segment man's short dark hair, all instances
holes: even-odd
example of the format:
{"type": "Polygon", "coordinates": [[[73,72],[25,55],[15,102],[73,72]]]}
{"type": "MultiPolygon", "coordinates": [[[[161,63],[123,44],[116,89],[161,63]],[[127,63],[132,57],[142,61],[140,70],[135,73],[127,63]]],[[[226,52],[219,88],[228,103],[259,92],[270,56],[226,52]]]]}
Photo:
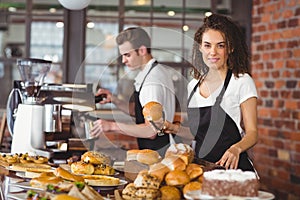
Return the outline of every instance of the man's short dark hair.
{"type": "Polygon", "coordinates": [[[120,34],[116,37],[116,41],[118,45],[122,45],[123,43],[127,41],[131,43],[133,48],[137,51],[141,46],[145,46],[147,48],[147,52],[150,53],[151,53],[151,40],[149,36],[145,30],[139,27],[131,27],[119,33],[120,34]]]}

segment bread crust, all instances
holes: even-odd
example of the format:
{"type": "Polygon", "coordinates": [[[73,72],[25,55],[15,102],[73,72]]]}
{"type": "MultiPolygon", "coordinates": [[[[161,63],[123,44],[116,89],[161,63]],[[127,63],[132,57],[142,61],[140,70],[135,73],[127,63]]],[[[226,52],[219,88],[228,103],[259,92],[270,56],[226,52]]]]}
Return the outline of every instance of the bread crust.
{"type": "Polygon", "coordinates": [[[181,186],[185,185],[190,182],[190,179],[186,172],[181,170],[175,170],[170,172],[166,175],[165,180],[167,185],[174,186],[181,186]]]}
{"type": "Polygon", "coordinates": [[[161,119],[162,117],[163,112],[163,108],[161,104],[157,102],[151,101],[152,102],[148,102],[143,108],[143,112],[142,110],[145,119],[148,120],[157,121],[161,119]]]}
{"type": "Polygon", "coordinates": [[[91,163],[87,163],[80,161],[76,162],[75,162],[71,164],[71,172],[75,174],[89,174],[89,175],[94,173],[95,169],[93,165],[91,163]]]}
{"type": "Polygon", "coordinates": [[[144,164],[151,165],[160,161],[161,159],[161,158],[158,152],[150,149],[142,149],[144,150],[140,150],[137,155],[137,161],[144,164]]]}
{"type": "Polygon", "coordinates": [[[152,165],[150,165],[148,173],[153,176],[155,176],[161,180],[162,181],[163,181],[165,176],[170,170],[169,168],[160,162],[158,163],[156,163],[152,165]]]}
{"type": "Polygon", "coordinates": [[[186,171],[189,176],[191,180],[196,178],[202,175],[203,174],[203,170],[201,166],[195,163],[189,163],[191,164],[187,165],[186,171]]]}
{"type": "Polygon", "coordinates": [[[202,183],[201,183],[197,181],[193,181],[191,182],[190,182],[184,186],[183,190],[183,194],[185,194],[191,191],[200,190],[201,190],[202,186],[202,183]]]}
{"type": "Polygon", "coordinates": [[[168,167],[171,171],[176,170],[185,170],[186,168],[186,163],[181,159],[182,158],[176,155],[169,155],[169,156],[164,158],[161,162],[163,164],[168,167]]]}
{"type": "Polygon", "coordinates": [[[84,182],[84,181],[83,177],[72,173],[66,170],[61,167],[59,167],[55,169],[54,172],[55,175],[64,179],[67,180],[75,182],[84,182]]]}
{"type": "Polygon", "coordinates": [[[81,157],[81,160],[87,163],[90,163],[94,165],[105,164],[106,164],[110,165],[111,161],[109,157],[109,156],[106,155],[102,153],[95,151],[89,151],[85,152],[81,157]]]}
{"type": "Polygon", "coordinates": [[[181,198],[181,193],[179,189],[173,186],[171,186],[165,185],[160,188],[161,195],[161,199],[164,200],[180,200],[181,198]]]}

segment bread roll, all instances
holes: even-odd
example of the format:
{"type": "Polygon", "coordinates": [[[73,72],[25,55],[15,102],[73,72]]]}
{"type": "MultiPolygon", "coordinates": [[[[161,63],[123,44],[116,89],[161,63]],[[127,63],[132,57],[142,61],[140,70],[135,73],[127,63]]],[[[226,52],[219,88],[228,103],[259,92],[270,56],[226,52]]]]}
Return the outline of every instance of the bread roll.
{"type": "Polygon", "coordinates": [[[197,181],[193,181],[189,183],[184,186],[183,190],[183,194],[185,194],[189,192],[190,191],[201,190],[202,186],[202,183],[201,183],[197,181]]]}
{"type": "Polygon", "coordinates": [[[152,165],[150,165],[148,173],[153,176],[155,176],[161,180],[162,181],[163,181],[165,176],[170,170],[169,168],[160,162],[158,163],[156,163],[152,165]]]}
{"type": "Polygon", "coordinates": [[[179,189],[173,186],[169,186],[165,185],[167,186],[162,186],[160,189],[161,195],[161,199],[164,200],[180,200],[181,198],[181,193],[179,189]]]}
{"type": "Polygon", "coordinates": [[[92,174],[99,175],[114,175],[115,173],[115,169],[112,167],[108,165],[102,164],[94,166],[94,173],[92,174]]]}
{"type": "Polygon", "coordinates": [[[137,177],[134,181],[134,186],[137,188],[142,188],[155,189],[159,189],[161,181],[161,180],[156,177],[151,175],[147,173],[139,173],[137,177]]]}
{"type": "Polygon", "coordinates": [[[106,164],[110,165],[111,161],[109,157],[109,156],[106,155],[102,153],[94,151],[89,151],[85,152],[81,157],[81,160],[87,163],[90,163],[94,165],[105,164],[106,164]]]}
{"type": "Polygon", "coordinates": [[[66,170],[61,167],[59,167],[55,169],[54,172],[55,175],[64,179],[67,180],[75,182],[84,182],[84,178],[83,180],[82,176],[77,175],[73,174],[70,172],[66,170]]]}
{"type": "Polygon", "coordinates": [[[185,171],[177,170],[175,170],[170,172],[166,175],[165,180],[167,185],[174,186],[181,186],[185,185],[190,182],[190,178],[189,177],[185,171]]]}
{"type": "Polygon", "coordinates": [[[145,119],[148,120],[157,121],[162,118],[163,108],[161,104],[157,102],[152,101],[152,102],[147,103],[143,108],[143,112],[142,110],[145,119]]]}
{"type": "Polygon", "coordinates": [[[165,157],[167,157],[171,155],[176,155],[180,157],[181,157],[181,159],[185,161],[186,165],[189,163],[193,163],[192,162],[194,158],[194,152],[192,148],[188,145],[183,143],[177,143],[179,144],[174,144],[170,145],[170,146],[167,150],[165,154],[165,157]]]}
{"type": "Polygon", "coordinates": [[[75,174],[86,174],[90,175],[94,173],[95,168],[94,167],[91,163],[86,163],[82,161],[77,161],[79,162],[73,162],[71,165],[71,172],[75,174]]]}
{"type": "Polygon", "coordinates": [[[134,185],[134,183],[129,183],[122,191],[122,195],[123,199],[128,200],[134,199],[136,197],[135,192],[136,194],[137,189],[134,185]]]}
{"type": "Polygon", "coordinates": [[[161,162],[163,164],[168,167],[171,171],[176,170],[185,170],[186,168],[186,164],[179,156],[175,155],[171,155],[169,156],[164,158],[161,162]]]}
{"type": "Polygon", "coordinates": [[[191,163],[187,166],[186,171],[189,176],[191,180],[196,178],[202,175],[203,174],[203,170],[201,166],[195,163],[191,163]]]}
{"type": "Polygon", "coordinates": [[[126,160],[128,161],[137,160],[137,154],[138,154],[140,150],[136,149],[131,149],[130,151],[129,149],[126,153],[126,160]]]}
{"type": "Polygon", "coordinates": [[[158,152],[150,149],[142,149],[144,150],[140,150],[137,155],[137,161],[144,164],[151,165],[160,161],[161,159],[161,158],[158,152]]]}
{"type": "Polygon", "coordinates": [[[151,200],[149,199],[158,199],[161,195],[161,194],[159,189],[143,188],[138,188],[136,192],[135,191],[135,196],[138,198],[147,199],[151,200]]]}

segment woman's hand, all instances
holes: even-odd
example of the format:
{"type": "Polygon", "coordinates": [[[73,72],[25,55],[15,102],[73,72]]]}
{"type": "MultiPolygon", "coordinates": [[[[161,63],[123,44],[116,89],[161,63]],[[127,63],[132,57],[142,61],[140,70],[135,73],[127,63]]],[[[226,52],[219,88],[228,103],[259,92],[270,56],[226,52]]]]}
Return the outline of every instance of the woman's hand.
{"type": "Polygon", "coordinates": [[[241,149],[238,147],[234,145],[233,145],[225,152],[220,160],[215,163],[222,166],[223,166],[227,169],[237,169],[239,160],[240,152],[241,154],[241,149]]]}
{"type": "Polygon", "coordinates": [[[101,133],[112,130],[112,128],[114,124],[114,122],[109,121],[100,119],[94,122],[93,123],[93,128],[91,130],[90,136],[93,137],[99,137],[101,133]]]}
{"type": "Polygon", "coordinates": [[[163,128],[164,133],[171,134],[176,134],[178,131],[180,127],[180,124],[175,124],[170,122],[166,120],[164,123],[163,128]]]}

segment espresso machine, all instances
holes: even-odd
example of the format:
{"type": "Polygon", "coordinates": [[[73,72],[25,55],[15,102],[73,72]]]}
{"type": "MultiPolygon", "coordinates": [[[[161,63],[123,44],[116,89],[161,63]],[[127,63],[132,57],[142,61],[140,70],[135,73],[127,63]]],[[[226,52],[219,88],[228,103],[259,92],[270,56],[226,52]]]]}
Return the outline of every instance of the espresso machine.
{"type": "MultiPolygon", "coordinates": [[[[24,88],[24,92],[16,88],[10,93],[8,100],[8,105],[10,105],[12,100],[16,104],[17,104],[14,110],[14,123],[12,128],[11,125],[11,120],[8,120],[8,124],[13,134],[11,148],[11,153],[30,153],[47,157],[51,157],[51,151],[47,151],[45,148],[44,120],[44,105],[40,104],[42,100],[39,97],[39,93],[42,86],[44,82],[44,79],[49,71],[51,66],[52,61],[48,61],[39,59],[32,59],[18,59],[17,64],[21,77],[22,81],[20,83],[22,88],[24,88]]],[[[8,114],[11,113],[8,108],[8,114]]]]}
{"type": "Polygon", "coordinates": [[[81,124],[86,120],[87,112],[94,111],[95,107],[95,98],[91,84],[64,84],[44,83],[44,80],[51,67],[51,61],[36,59],[18,59],[17,64],[22,80],[15,80],[13,89],[8,97],[7,108],[7,122],[9,131],[12,136],[11,153],[29,153],[53,158],[57,156],[69,156],[70,149],[84,149],[85,147],[82,141],[85,141],[84,125],[81,124]],[[56,147],[62,144],[67,147],[62,148],[56,147]]]}

